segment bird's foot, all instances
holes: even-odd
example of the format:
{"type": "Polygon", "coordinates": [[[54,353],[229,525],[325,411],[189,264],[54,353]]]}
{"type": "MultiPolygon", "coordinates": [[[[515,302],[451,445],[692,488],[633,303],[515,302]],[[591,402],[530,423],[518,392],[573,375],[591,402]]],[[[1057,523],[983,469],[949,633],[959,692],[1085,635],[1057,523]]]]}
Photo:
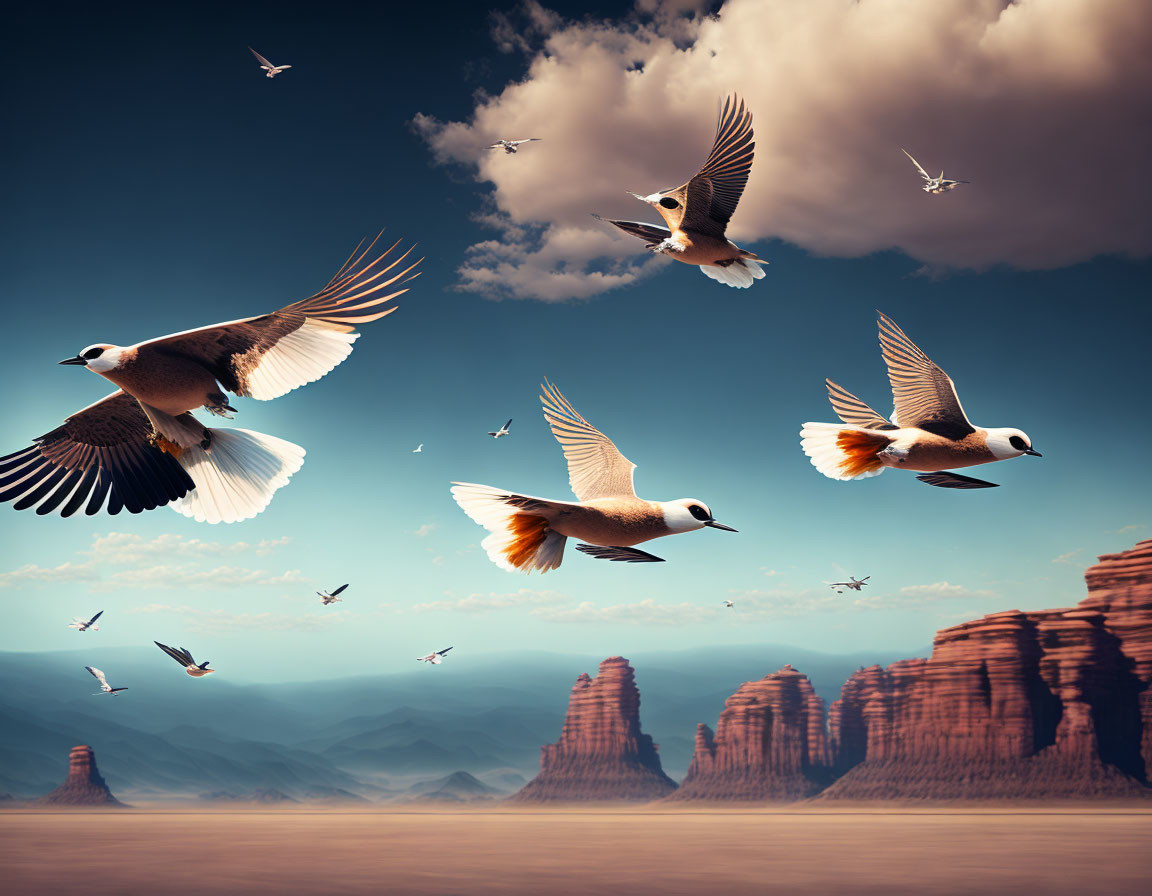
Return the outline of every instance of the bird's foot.
{"type": "Polygon", "coordinates": [[[177,459],[180,457],[184,449],[178,444],[170,441],[159,433],[153,432],[149,437],[149,442],[155,447],[177,459]]]}

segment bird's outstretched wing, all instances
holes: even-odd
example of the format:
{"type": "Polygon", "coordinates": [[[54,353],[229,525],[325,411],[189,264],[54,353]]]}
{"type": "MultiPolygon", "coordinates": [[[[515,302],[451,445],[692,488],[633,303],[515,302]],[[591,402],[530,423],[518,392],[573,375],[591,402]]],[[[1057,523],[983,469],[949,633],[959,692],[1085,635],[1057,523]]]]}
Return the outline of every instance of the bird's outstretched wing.
{"type": "Polygon", "coordinates": [[[712,150],[700,171],[687,183],[672,193],[683,206],[678,210],[659,207],[669,226],[706,234],[719,238],[723,236],[745,188],[753,161],[755,145],[751,114],[740,97],[734,94],[725,99],[718,121],[716,136],[712,150]]]}
{"type": "Polygon", "coordinates": [[[437,655],[442,656],[447,655],[445,654],[454,648],[450,647],[436,652],[437,655]]]}
{"type": "Polygon", "coordinates": [[[951,472],[942,472],[926,473],[915,476],[918,480],[927,484],[939,487],[957,489],[978,489],[999,487],[998,484],[951,472]]]}
{"type": "Polygon", "coordinates": [[[917,161],[907,151],[902,148],[901,150],[912,162],[924,180],[926,182],[930,183],[933,179],[917,161]]]}
{"type": "Polygon", "coordinates": [[[576,549],[595,558],[613,561],[636,563],[665,562],[662,558],[656,556],[634,548],[593,545],[578,542],[576,549]]]}
{"type": "Polygon", "coordinates": [[[871,429],[884,430],[895,430],[897,426],[889,421],[853,394],[829,379],[825,379],[830,401],[837,414],[844,423],[863,426],[871,429]]]}
{"type": "Polygon", "coordinates": [[[895,407],[894,421],[901,427],[917,427],[949,439],[959,440],[975,431],[960,403],[953,382],[946,373],[925,355],[890,318],[880,312],[879,319],[880,342],[892,389],[895,407]]]}
{"type": "Polygon", "coordinates": [[[88,619],[88,625],[94,624],[102,615],[103,611],[99,611],[98,613],[93,616],[89,621],[88,619]]]}
{"type": "Polygon", "coordinates": [[[607,219],[593,213],[594,218],[613,225],[627,233],[645,240],[651,246],[658,244],[671,236],[671,231],[665,227],[641,222],[607,219]]]}
{"type": "Polygon", "coordinates": [[[276,68],[264,57],[252,48],[249,47],[250,52],[254,55],[262,67],[270,69],[276,68]]]}
{"type": "Polygon", "coordinates": [[[545,417],[555,437],[562,447],[568,464],[570,485],[578,500],[583,501],[613,497],[636,497],[633,482],[634,464],[622,455],[612,441],[582,417],[550,382],[544,380],[541,397],[545,417]]]}
{"type": "Polygon", "coordinates": [[[96,668],[86,665],[85,669],[100,682],[101,686],[105,688],[110,687],[103,672],[96,668]]]}
{"type": "Polygon", "coordinates": [[[87,515],[94,515],[103,508],[113,515],[126,508],[131,513],[151,510],[187,495],[196,485],[176,459],[150,442],[153,427],[135,399],[120,390],[68,417],[62,425],[34,440],[32,447],[0,458],[0,502],[12,501],[17,511],[34,507],[41,516],[59,509],[60,515],[68,518],[83,506],[87,515]]]}
{"type": "Polygon", "coordinates": [[[344,591],[348,586],[348,584],[345,584],[332,591],[330,596],[334,597],[338,595],[344,591]]]}
{"type": "Polygon", "coordinates": [[[406,262],[414,246],[389,262],[389,257],[399,241],[371,260],[366,260],[380,236],[365,248],[363,242],[319,293],[269,314],[181,332],[136,345],[137,359],[186,359],[206,367],[224,388],[237,395],[269,400],[322,377],[349,356],[357,336],[354,324],[374,321],[396,310],[394,306],[382,310],[378,307],[407,292],[408,287],[394,289],[420,275],[412,273],[422,258],[393,273],[406,262]]]}
{"type": "Polygon", "coordinates": [[[196,664],[190,653],[182,648],[173,648],[158,642],[153,642],[166,654],[184,667],[196,664]]]}

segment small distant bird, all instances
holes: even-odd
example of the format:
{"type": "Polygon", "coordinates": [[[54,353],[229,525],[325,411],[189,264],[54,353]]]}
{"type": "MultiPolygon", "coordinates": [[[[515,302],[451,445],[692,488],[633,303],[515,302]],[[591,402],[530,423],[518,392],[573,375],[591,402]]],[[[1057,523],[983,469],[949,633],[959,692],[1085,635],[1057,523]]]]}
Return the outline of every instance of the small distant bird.
{"type": "Polygon", "coordinates": [[[506,154],[513,154],[517,153],[517,146],[530,142],[538,142],[543,138],[528,138],[519,140],[510,140],[502,139],[490,145],[489,149],[496,149],[503,148],[506,154]]]}
{"type": "Polygon", "coordinates": [[[187,674],[194,677],[201,677],[216,671],[207,668],[210,662],[196,663],[189,651],[183,648],[173,648],[155,641],[154,642],[159,648],[179,664],[184,667],[187,674]]]}
{"type": "Polygon", "coordinates": [[[445,655],[454,648],[451,647],[417,658],[417,660],[431,664],[441,664],[445,655]]]}
{"type": "Polygon", "coordinates": [[[843,593],[844,588],[860,592],[870,578],[869,575],[857,581],[853,576],[849,576],[850,581],[846,582],[832,582],[826,583],[838,593],[843,593]]]}
{"type": "Polygon", "coordinates": [[[724,600],[723,603],[727,608],[732,608],[734,605],[733,601],[729,600],[724,600]]]}
{"type": "Polygon", "coordinates": [[[679,261],[698,266],[706,276],[733,287],[744,288],[765,276],[758,256],[740,248],[726,238],[725,231],[745,188],[753,161],[754,147],[752,116],[738,96],[726,98],[720,114],[713,148],[701,170],[682,186],[645,196],[635,193],[630,194],[652,205],[666,222],[667,228],[641,222],[608,220],[626,233],[645,239],[650,251],[666,254],[679,261]]]}
{"type": "Polygon", "coordinates": [[[78,617],[73,617],[73,622],[68,625],[68,627],[76,630],[82,632],[90,630],[95,631],[99,630],[99,626],[95,623],[102,615],[103,611],[100,611],[88,620],[78,617]]]}
{"type": "Polygon", "coordinates": [[[549,500],[471,483],[453,483],[452,496],[467,514],[491,533],[481,544],[492,561],[508,571],[547,571],[560,566],[567,537],[578,538],[588,543],[576,545],[579,551],[600,559],[629,562],[663,562],[657,557],[630,547],[655,538],[709,527],[732,532],[736,530],[716,522],[708,506],[695,498],[655,503],[636,496],[633,484],[634,464],[623,456],[611,440],[585,420],[553,385],[545,380],[541,397],[545,417],[567,458],[570,484],[579,503],[549,500]]]}
{"type": "Polygon", "coordinates": [[[488,434],[495,439],[497,439],[509,435],[510,429],[509,429],[512,422],[512,417],[501,428],[496,431],[489,431],[488,434]]]}
{"type": "Polygon", "coordinates": [[[83,508],[87,514],[149,511],[166,504],[184,515],[209,523],[240,521],[259,514],[303,463],[304,448],[274,437],[238,428],[208,428],[190,414],[199,407],[224,418],[233,410],[224,392],[269,401],[324,376],[349,355],[358,336],[354,325],[376,320],[396,310],[377,308],[407,291],[407,287],[387,291],[412,279],[418,261],[391,275],[412,250],[387,264],[386,258],[398,243],[365,264],[375,241],[365,249],[362,242],[321,292],[268,314],[182,332],[125,347],[98,343],[59,363],[84,367],[115,384],[120,390],[69,416],[64,424],[35,440],[33,446],[0,459],[0,502],[12,501],[16,510],[34,508],[41,515],[57,511],[66,518],[83,508]]]}
{"type": "Polygon", "coordinates": [[[416,449],[413,449],[412,453],[422,453],[423,451],[424,444],[420,443],[416,449]]]}
{"type": "Polygon", "coordinates": [[[102,694],[109,694],[114,696],[120,692],[128,688],[122,687],[114,688],[109,685],[103,672],[96,668],[89,666],[85,666],[85,669],[98,680],[102,694]]]}
{"type": "Polygon", "coordinates": [[[259,63],[261,68],[265,71],[267,78],[273,78],[278,74],[292,67],[291,65],[285,65],[275,66],[264,57],[249,46],[250,51],[255,56],[259,63]]]}
{"type": "Polygon", "coordinates": [[[904,153],[912,162],[919,172],[924,181],[922,188],[925,192],[932,194],[942,194],[952,190],[959,185],[971,183],[963,180],[946,179],[943,169],[938,177],[932,178],[925,170],[907,151],[902,149],[904,153]]]}
{"type": "Polygon", "coordinates": [[[888,467],[924,472],[916,478],[930,485],[958,489],[994,488],[996,484],[946,471],[950,468],[971,466],[1028,455],[1040,457],[1025,432],[1012,428],[978,428],[967,419],[952,381],[943,370],[930,360],[889,317],[879,314],[880,341],[896,405],[891,422],[831,380],[825,380],[832,406],[844,424],[806,422],[801,432],[803,451],[822,474],[836,480],[862,479],[878,475],[888,467]]]}
{"type": "Polygon", "coordinates": [[[331,592],[323,591],[317,593],[321,598],[323,604],[327,606],[335,602],[343,602],[342,598],[338,597],[348,586],[348,584],[344,584],[331,592]]]}

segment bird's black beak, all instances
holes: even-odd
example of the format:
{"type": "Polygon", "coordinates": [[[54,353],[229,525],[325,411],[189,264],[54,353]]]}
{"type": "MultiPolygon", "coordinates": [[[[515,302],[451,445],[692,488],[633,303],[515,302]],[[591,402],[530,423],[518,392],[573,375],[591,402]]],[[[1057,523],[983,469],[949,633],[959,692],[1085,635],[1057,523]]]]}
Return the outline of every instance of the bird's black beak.
{"type": "Polygon", "coordinates": [[[1041,453],[1030,448],[1024,451],[1024,454],[1032,456],[1040,457],[1044,456],[1041,453]]]}
{"type": "Polygon", "coordinates": [[[83,357],[77,356],[59,361],[58,364],[63,365],[77,365],[84,366],[88,363],[83,357]]]}
{"type": "Polygon", "coordinates": [[[736,529],[719,523],[714,520],[709,520],[704,523],[705,526],[729,532],[739,532],[736,529]]]}

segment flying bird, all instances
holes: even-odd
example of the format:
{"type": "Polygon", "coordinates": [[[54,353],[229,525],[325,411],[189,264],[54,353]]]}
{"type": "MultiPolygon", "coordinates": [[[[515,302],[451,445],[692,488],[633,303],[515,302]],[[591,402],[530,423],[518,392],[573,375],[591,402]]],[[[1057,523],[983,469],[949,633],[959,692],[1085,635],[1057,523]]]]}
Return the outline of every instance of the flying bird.
{"type": "Polygon", "coordinates": [[[423,451],[424,444],[420,443],[417,448],[412,450],[412,453],[422,453],[423,451]]]}
{"type": "Polygon", "coordinates": [[[454,648],[451,647],[417,658],[417,660],[431,664],[441,664],[445,655],[454,648]]]}
{"type": "Polygon", "coordinates": [[[115,696],[120,692],[128,688],[122,687],[115,688],[110,686],[107,681],[104,673],[99,669],[89,666],[85,666],[85,669],[94,677],[98,680],[102,694],[109,694],[115,696]]]}
{"type": "Polygon", "coordinates": [[[506,154],[513,154],[517,153],[517,146],[530,142],[538,142],[543,138],[525,138],[527,139],[513,140],[501,139],[489,146],[490,149],[498,149],[503,148],[506,154]]]}
{"type": "Polygon", "coordinates": [[[869,575],[857,581],[853,576],[849,576],[850,581],[846,582],[825,582],[838,593],[843,593],[844,588],[860,592],[870,578],[869,575]]]}
{"type": "Polygon", "coordinates": [[[541,398],[545,417],[567,458],[570,484],[578,502],[556,501],[471,483],[453,483],[452,496],[467,514],[491,533],[481,544],[491,560],[506,571],[546,571],[560,567],[567,538],[582,539],[577,549],[596,558],[629,562],[661,562],[660,558],[631,547],[655,538],[710,527],[726,531],[737,531],[716,521],[707,505],[695,499],[654,502],[638,498],[633,487],[634,464],[623,456],[611,440],[582,417],[550,382],[544,381],[541,398]]]}
{"type": "Polygon", "coordinates": [[[285,65],[275,66],[264,57],[249,46],[250,51],[255,56],[259,63],[261,68],[265,71],[267,78],[273,78],[278,74],[292,67],[291,65],[285,65]]]}
{"type": "Polygon", "coordinates": [[[745,188],[753,161],[754,147],[752,116],[738,96],[726,98],[720,114],[713,148],[700,171],[682,186],[644,196],[631,192],[635,197],[651,204],[663,218],[667,227],[632,221],[607,220],[623,231],[645,240],[649,249],[688,264],[697,265],[706,276],[730,286],[744,288],[765,276],[760,264],[766,264],[754,254],[740,248],[726,238],[725,231],[745,188]]]}
{"type": "Polygon", "coordinates": [[[932,178],[919,163],[907,151],[902,149],[904,153],[912,162],[924,180],[922,188],[925,192],[932,194],[942,194],[952,190],[959,185],[969,183],[969,181],[946,179],[942,169],[939,177],[932,178]]]}
{"type": "Polygon", "coordinates": [[[317,593],[321,598],[323,605],[327,606],[335,602],[343,602],[342,598],[338,597],[348,586],[348,584],[344,584],[331,592],[323,591],[317,593]]]}
{"type": "Polygon", "coordinates": [[[125,347],[98,342],[59,363],[84,367],[115,384],[119,390],[70,416],[62,425],[40,437],[30,447],[0,459],[0,502],[13,502],[16,510],[33,508],[41,515],[57,511],[66,518],[83,508],[86,514],[145,511],[164,505],[204,523],[233,522],[257,515],[300,467],[305,453],[302,447],[271,436],[242,429],[207,428],[190,413],[199,407],[224,418],[234,411],[225,392],[268,401],[324,376],[349,355],[358,336],[354,325],[376,320],[396,310],[378,308],[408,290],[397,287],[415,277],[418,260],[395,273],[413,249],[388,262],[395,244],[373,260],[365,261],[376,241],[363,249],[363,242],[319,293],[268,314],[177,333],[125,347]]]}
{"type": "Polygon", "coordinates": [[[727,608],[732,608],[734,605],[733,601],[729,600],[724,600],[723,603],[727,608]]]}
{"type": "Polygon", "coordinates": [[[188,650],[181,648],[173,648],[158,642],[153,641],[159,648],[183,667],[188,675],[195,677],[201,677],[216,671],[208,668],[209,661],[197,664],[188,650]]]}
{"type": "Polygon", "coordinates": [[[890,421],[831,380],[825,380],[832,406],[844,424],[806,422],[801,432],[803,451],[822,474],[836,480],[853,480],[877,476],[889,467],[923,472],[916,478],[930,485],[958,489],[989,488],[996,484],[954,473],[947,470],[1015,458],[1022,455],[1040,456],[1025,433],[1015,428],[979,428],[969,421],[960,403],[952,379],[930,360],[889,317],[879,314],[880,343],[893,392],[895,409],[890,421]]]}
{"type": "Polygon", "coordinates": [[[510,429],[509,429],[512,422],[512,417],[501,428],[496,431],[489,431],[488,434],[495,439],[497,439],[509,435],[510,429]]]}
{"type": "Polygon", "coordinates": [[[80,617],[73,617],[73,622],[68,625],[68,627],[76,630],[82,632],[90,630],[94,631],[98,631],[99,627],[96,623],[98,619],[102,616],[103,611],[98,611],[91,619],[85,620],[80,617]]]}

